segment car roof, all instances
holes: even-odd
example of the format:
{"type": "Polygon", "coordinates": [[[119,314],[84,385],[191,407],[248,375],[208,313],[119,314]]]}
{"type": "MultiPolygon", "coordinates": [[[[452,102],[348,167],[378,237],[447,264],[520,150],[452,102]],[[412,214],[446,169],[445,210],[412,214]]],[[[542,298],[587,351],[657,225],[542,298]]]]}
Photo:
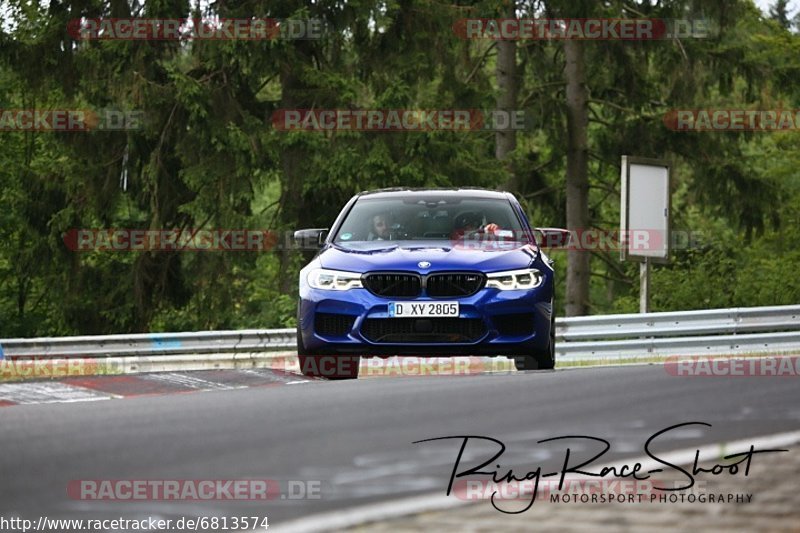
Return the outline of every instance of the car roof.
{"type": "Polygon", "coordinates": [[[410,188],[396,187],[360,192],[357,197],[381,198],[399,196],[427,196],[433,193],[440,196],[465,196],[481,198],[485,198],[508,199],[509,196],[507,192],[474,187],[446,188],[410,188]]]}

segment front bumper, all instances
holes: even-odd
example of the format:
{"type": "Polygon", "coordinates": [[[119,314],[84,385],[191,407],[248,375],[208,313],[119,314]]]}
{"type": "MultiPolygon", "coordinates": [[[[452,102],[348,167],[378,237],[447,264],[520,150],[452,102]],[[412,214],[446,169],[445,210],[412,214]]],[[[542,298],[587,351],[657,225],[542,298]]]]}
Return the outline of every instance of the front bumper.
{"type": "Polygon", "coordinates": [[[298,326],[306,351],[313,354],[346,353],[364,355],[507,355],[530,354],[531,350],[543,350],[547,348],[550,334],[552,307],[552,277],[545,284],[533,290],[514,290],[482,289],[472,296],[457,298],[433,298],[421,296],[413,302],[455,300],[459,302],[459,317],[443,319],[397,319],[388,316],[388,302],[406,300],[378,297],[363,288],[344,291],[329,291],[302,287],[301,292],[298,326]]]}

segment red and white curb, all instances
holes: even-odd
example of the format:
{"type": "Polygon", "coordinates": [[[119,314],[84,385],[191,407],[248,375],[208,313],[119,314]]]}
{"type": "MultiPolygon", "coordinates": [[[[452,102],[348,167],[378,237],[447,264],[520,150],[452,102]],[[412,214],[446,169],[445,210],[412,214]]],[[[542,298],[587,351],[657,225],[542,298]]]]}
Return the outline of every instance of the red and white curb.
{"type": "Polygon", "coordinates": [[[267,369],[249,369],[245,370],[216,370],[185,372],[163,372],[148,374],[137,374],[106,376],[91,376],[71,377],[56,381],[0,383],[0,407],[17,405],[82,402],[152,395],[160,395],[203,391],[240,389],[258,386],[274,386],[307,383],[314,381],[302,375],[267,369]]]}
{"type": "MultiPolygon", "coordinates": [[[[305,377],[300,373],[296,355],[278,355],[256,360],[244,359],[230,361],[223,356],[217,356],[207,361],[201,361],[202,356],[151,358],[99,359],[45,360],[33,361],[38,367],[27,368],[25,360],[7,361],[5,366],[18,371],[15,375],[42,380],[0,382],[0,406],[92,401],[140,396],[216,390],[227,390],[270,385],[293,385],[325,380],[305,377]],[[265,365],[256,367],[208,368],[212,365],[222,365],[226,363],[235,365],[252,364],[265,365]],[[200,363],[208,366],[199,368],[191,367],[200,363]]],[[[461,377],[514,371],[514,362],[505,358],[473,357],[438,357],[395,356],[388,358],[362,358],[359,379],[438,376],[461,377]]]]}

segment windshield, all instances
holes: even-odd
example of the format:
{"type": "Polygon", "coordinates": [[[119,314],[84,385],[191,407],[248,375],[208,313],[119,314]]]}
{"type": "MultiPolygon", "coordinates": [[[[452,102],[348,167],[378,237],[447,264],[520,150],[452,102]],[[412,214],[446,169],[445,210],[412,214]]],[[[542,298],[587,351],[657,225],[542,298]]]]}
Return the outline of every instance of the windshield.
{"type": "Polygon", "coordinates": [[[333,241],[339,244],[369,241],[414,241],[459,239],[472,233],[485,231],[487,227],[499,237],[513,239],[522,235],[522,226],[510,203],[506,199],[471,197],[416,196],[410,197],[384,198],[360,198],[347,215],[333,241]]]}

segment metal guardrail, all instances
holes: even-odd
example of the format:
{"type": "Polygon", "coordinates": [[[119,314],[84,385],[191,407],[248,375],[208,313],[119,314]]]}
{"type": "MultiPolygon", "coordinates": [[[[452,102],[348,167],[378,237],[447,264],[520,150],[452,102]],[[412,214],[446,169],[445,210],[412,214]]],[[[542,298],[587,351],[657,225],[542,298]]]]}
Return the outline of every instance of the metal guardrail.
{"type": "Polygon", "coordinates": [[[638,314],[575,317],[557,320],[556,341],[557,358],[561,360],[640,358],[698,355],[744,354],[766,352],[800,352],[800,305],[780,306],[703,310],[638,314]]]}
{"type": "Polygon", "coordinates": [[[295,328],[260,330],[215,331],[87,336],[0,339],[0,356],[11,357],[94,357],[139,356],[255,352],[296,348],[295,328]]]}
{"type": "MultiPolygon", "coordinates": [[[[556,350],[558,359],[565,360],[667,357],[673,355],[709,355],[769,352],[775,353],[800,352],[800,305],[784,306],[722,309],[644,314],[609,315],[563,318],[556,320],[556,350]]],[[[260,352],[296,348],[294,328],[264,330],[216,331],[9,339],[0,339],[0,357],[38,357],[51,358],[141,356],[260,352]]]]}

